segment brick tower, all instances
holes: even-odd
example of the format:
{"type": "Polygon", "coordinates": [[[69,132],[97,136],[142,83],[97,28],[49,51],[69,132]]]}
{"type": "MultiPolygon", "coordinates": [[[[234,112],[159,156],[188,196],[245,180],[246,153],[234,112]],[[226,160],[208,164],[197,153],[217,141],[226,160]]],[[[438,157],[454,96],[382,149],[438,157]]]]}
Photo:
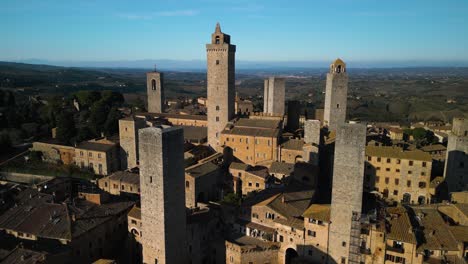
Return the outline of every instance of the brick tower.
{"type": "Polygon", "coordinates": [[[185,182],[184,163],[184,147],[183,128],[169,127],[162,128],[150,127],[139,130],[140,170],[141,205],[142,233],[143,263],[167,264],[176,263],[187,263],[186,244],[186,220],[185,191],[184,186],[185,182]]]}
{"type": "Polygon", "coordinates": [[[366,131],[366,126],[363,124],[343,124],[337,126],[334,161],[332,191],[332,197],[330,217],[329,254],[332,259],[331,263],[360,263],[355,261],[359,250],[359,238],[360,230],[359,219],[361,215],[363,190],[365,155],[366,131]]]}
{"type": "Polygon", "coordinates": [[[206,44],[207,56],[207,91],[208,107],[207,111],[208,125],[208,144],[216,150],[220,150],[220,145],[219,140],[220,134],[226,125],[228,121],[234,117],[235,97],[235,56],[236,46],[230,44],[230,36],[221,32],[220,24],[218,23],[211,39],[211,44],[206,44]]]}
{"type": "Polygon", "coordinates": [[[325,105],[324,114],[324,125],[328,126],[329,130],[336,130],[337,126],[345,122],[346,118],[347,97],[348,83],[348,76],[346,70],[346,64],[340,59],[336,59],[330,66],[330,70],[327,75],[326,86],[325,105]]]}
{"type": "Polygon", "coordinates": [[[147,96],[148,112],[153,113],[162,113],[164,110],[164,102],[165,98],[164,95],[163,78],[163,74],[155,70],[147,73],[147,96]]]}

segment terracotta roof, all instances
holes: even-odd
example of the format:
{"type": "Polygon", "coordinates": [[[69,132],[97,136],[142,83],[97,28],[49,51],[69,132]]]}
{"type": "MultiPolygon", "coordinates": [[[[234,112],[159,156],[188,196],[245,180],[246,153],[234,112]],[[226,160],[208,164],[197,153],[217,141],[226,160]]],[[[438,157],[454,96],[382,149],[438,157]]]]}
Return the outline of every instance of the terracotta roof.
{"type": "Polygon", "coordinates": [[[414,150],[406,151],[401,148],[392,146],[375,146],[368,145],[366,148],[366,155],[369,156],[396,158],[400,159],[413,160],[428,161],[432,161],[431,155],[427,153],[420,150],[414,150]]]}
{"type": "Polygon", "coordinates": [[[229,129],[225,129],[221,132],[222,134],[233,135],[251,136],[262,137],[278,137],[280,129],[260,129],[256,127],[239,127],[235,126],[229,129]]]}
{"type": "Polygon", "coordinates": [[[259,128],[274,129],[279,128],[280,122],[280,120],[260,119],[259,119],[240,118],[236,123],[235,121],[235,126],[240,127],[250,127],[259,128]]]}
{"type": "Polygon", "coordinates": [[[286,218],[303,216],[302,215],[310,204],[313,198],[315,192],[311,190],[312,191],[303,191],[295,192],[283,193],[270,200],[270,201],[266,206],[285,217],[286,218]]]}
{"type": "Polygon", "coordinates": [[[269,171],[271,172],[269,173],[276,173],[280,174],[289,175],[294,171],[295,164],[290,163],[278,162],[273,162],[270,167],[269,171]]]}
{"type": "Polygon", "coordinates": [[[303,140],[297,139],[289,139],[281,144],[281,147],[285,149],[298,150],[302,151],[302,149],[304,145],[305,144],[303,140]]]}
{"type": "Polygon", "coordinates": [[[136,219],[141,220],[141,208],[136,206],[135,206],[129,211],[128,216],[136,219]]]}
{"type": "Polygon", "coordinates": [[[302,216],[306,218],[310,218],[326,222],[330,222],[330,204],[312,204],[303,214],[302,216]]]}
{"type": "Polygon", "coordinates": [[[413,231],[413,227],[407,211],[404,207],[391,207],[387,208],[387,212],[390,216],[390,219],[388,221],[388,226],[387,232],[389,240],[390,239],[396,240],[409,243],[416,244],[417,242],[416,237],[413,231]]]}
{"type": "Polygon", "coordinates": [[[247,170],[250,165],[242,163],[236,162],[232,162],[229,167],[229,169],[242,170],[244,171],[247,170]]]}
{"type": "Polygon", "coordinates": [[[287,226],[292,227],[298,229],[303,229],[304,227],[304,219],[299,218],[295,217],[291,217],[287,219],[283,219],[279,218],[274,219],[274,222],[287,226]]]}
{"type": "Polygon", "coordinates": [[[468,204],[460,203],[455,203],[454,205],[459,211],[463,213],[465,217],[468,217],[468,204]]]}
{"type": "Polygon", "coordinates": [[[190,141],[194,140],[197,141],[201,141],[207,139],[207,127],[186,126],[185,126],[179,126],[183,128],[184,132],[184,139],[190,141]]]}
{"type": "Polygon", "coordinates": [[[108,176],[107,176],[110,180],[119,181],[124,182],[122,183],[134,184],[139,185],[140,181],[140,177],[139,174],[130,172],[128,171],[117,171],[108,176]]]}
{"type": "Polygon", "coordinates": [[[451,232],[447,232],[449,226],[445,222],[435,207],[412,207],[416,219],[421,227],[423,227],[420,233],[423,238],[422,243],[418,248],[418,252],[422,252],[425,250],[458,250],[457,242],[451,232]]]}
{"type": "Polygon", "coordinates": [[[204,176],[214,172],[220,168],[212,162],[210,161],[208,161],[200,164],[196,164],[192,166],[185,169],[185,173],[195,178],[204,176]]]}
{"type": "Polygon", "coordinates": [[[252,228],[250,229],[255,229],[263,231],[269,233],[274,233],[276,229],[269,227],[256,223],[252,222],[248,222],[244,225],[247,227],[252,228]]]}
{"type": "Polygon", "coordinates": [[[262,178],[265,179],[269,176],[268,168],[267,168],[263,166],[253,166],[255,167],[250,167],[245,171],[251,174],[262,178]]]}
{"type": "Polygon", "coordinates": [[[47,254],[45,253],[35,251],[26,249],[24,248],[16,247],[16,248],[9,252],[4,257],[0,258],[0,262],[3,264],[15,264],[19,263],[24,264],[28,264],[47,263],[46,258],[47,254]]]}
{"type": "Polygon", "coordinates": [[[421,147],[421,150],[425,152],[436,151],[446,151],[447,148],[444,145],[440,144],[432,144],[434,145],[429,145],[421,147]]]}

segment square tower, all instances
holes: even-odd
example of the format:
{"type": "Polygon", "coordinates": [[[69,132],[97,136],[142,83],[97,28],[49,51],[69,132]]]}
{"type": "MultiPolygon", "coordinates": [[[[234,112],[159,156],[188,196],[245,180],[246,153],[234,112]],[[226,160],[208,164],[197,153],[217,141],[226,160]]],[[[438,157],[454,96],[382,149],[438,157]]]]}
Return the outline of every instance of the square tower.
{"type": "Polygon", "coordinates": [[[324,118],[324,125],[328,127],[330,131],[337,129],[338,125],[343,124],[346,119],[347,96],[348,84],[348,76],[346,70],[346,64],[340,59],[336,59],[330,66],[330,70],[327,74],[326,87],[325,101],[324,118]]]}
{"type": "Polygon", "coordinates": [[[445,180],[447,184],[448,190],[450,192],[463,191],[468,189],[468,120],[463,118],[453,118],[452,130],[449,135],[447,147],[445,168],[444,173],[445,180]]]}
{"type": "Polygon", "coordinates": [[[276,77],[270,77],[264,80],[264,113],[268,113],[270,114],[283,116],[285,113],[285,79],[276,77]]]}
{"type": "Polygon", "coordinates": [[[366,128],[364,124],[341,124],[337,128],[335,147],[332,190],[332,197],[330,219],[329,251],[332,258],[336,263],[354,263],[355,252],[359,252],[360,239],[359,238],[360,230],[359,219],[361,215],[362,207],[365,156],[366,128]]]}
{"type": "Polygon", "coordinates": [[[119,135],[120,149],[121,169],[130,169],[138,166],[139,157],[138,152],[138,130],[146,126],[146,122],[144,118],[139,118],[134,116],[130,116],[119,120],[119,135]]]}
{"type": "Polygon", "coordinates": [[[184,146],[183,129],[179,127],[150,127],[139,130],[140,168],[141,207],[143,262],[163,264],[170,263],[186,263],[186,214],[184,181],[185,183],[184,160],[184,146]]]}
{"type": "Polygon", "coordinates": [[[235,105],[235,56],[236,46],[230,44],[230,36],[221,32],[219,22],[216,26],[215,32],[212,35],[211,44],[206,44],[207,56],[207,96],[208,104],[207,108],[208,130],[208,144],[218,151],[220,146],[219,140],[221,132],[229,121],[234,117],[235,105]]]}
{"type": "Polygon", "coordinates": [[[155,70],[155,71],[146,73],[147,79],[147,96],[148,112],[153,113],[162,113],[164,110],[164,103],[165,99],[164,95],[163,78],[163,74],[155,70]]]}

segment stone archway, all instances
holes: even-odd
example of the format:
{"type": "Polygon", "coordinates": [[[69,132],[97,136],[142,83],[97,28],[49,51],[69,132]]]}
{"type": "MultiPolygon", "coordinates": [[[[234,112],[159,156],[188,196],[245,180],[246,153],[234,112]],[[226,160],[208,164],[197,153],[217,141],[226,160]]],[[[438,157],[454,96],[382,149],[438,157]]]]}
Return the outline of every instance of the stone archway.
{"type": "Polygon", "coordinates": [[[296,250],[292,248],[288,248],[285,253],[285,264],[292,264],[294,259],[298,257],[298,254],[296,250]]]}

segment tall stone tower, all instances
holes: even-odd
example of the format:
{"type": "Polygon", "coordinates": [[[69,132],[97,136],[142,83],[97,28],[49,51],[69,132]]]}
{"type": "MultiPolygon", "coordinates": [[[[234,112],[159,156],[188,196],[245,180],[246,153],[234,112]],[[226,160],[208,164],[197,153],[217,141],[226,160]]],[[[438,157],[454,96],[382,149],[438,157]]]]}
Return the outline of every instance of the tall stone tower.
{"type": "Polygon", "coordinates": [[[264,80],[264,113],[267,113],[275,115],[279,115],[283,116],[285,113],[285,78],[270,77],[264,80]]]}
{"type": "Polygon", "coordinates": [[[463,118],[453,118],[452,130],[449,135],[447,147],[445,168],[444,175],[448,188],[449,192],[468,190],[468,124],[468,120],[463,118]]]}
{"type": "Polygon", "coordinates": [[[185,191],[184,186],[185,182],[184,163],[184,146],[183,129],[179,127],[150,127],[139,130],[140,169],[141,207],[143,262],[148,263],[168,264],[173,263],[187,263],[186,244],[186,220],[185,191]]]}
{"type": "Polygon", "coordinates": [[[119,120],[119,137],[120,149],[121,169],[130,169],[138,166],[139,157],[138,148],[138,130],[145,127],[146,124],[145,119],[136,117],[135,116],[131,116],[119,120]]]}
{"type": "Polygon", "coordinates": [[[337,126],[345,122],[346,118],[347,97],[348,83],[348,76],[346,72],[346,64],[340,59],[336,59],[330,66],[329,74],[327,74],[326,87],[325,103],[324,114],[324,125],[328,126],[329,130],[336,130],[337,126]]]}
{"type": "Polygon", "coordinates": [[[147,73],[147,96],[148,112],[153,113],[162,113],[164,110],[164,103],[165,99],[164,95],[163,78],[163,74],[155,70],[147,73]]]}
{"type": "Polygon", "coordinates": [[[358,256],[360,241],[359,237],[360,231],[359,219],[361,214],[362,205],[365,157],[366,127],[364,124],[342,124],[337,126],[337,132],[336,136],[333,174],[332,195],[330,218],[329,254],[335,262],[331,263],[351,263],[356,259],[356,255],[358,256]]]}
{"type": "Polygon", "coordinates": [[[207,93],[208,105],[207,109],[208,129],[208,144],[218,151],[220,146],[219,140],[220,134],[228,122],[234,117],[235,105],[235,58],[236,46],[230,44],[230,36],[226,34],[222,33],[219,22],[211,38],[211,44],[206,44],[207,56],[207,93]]]}

